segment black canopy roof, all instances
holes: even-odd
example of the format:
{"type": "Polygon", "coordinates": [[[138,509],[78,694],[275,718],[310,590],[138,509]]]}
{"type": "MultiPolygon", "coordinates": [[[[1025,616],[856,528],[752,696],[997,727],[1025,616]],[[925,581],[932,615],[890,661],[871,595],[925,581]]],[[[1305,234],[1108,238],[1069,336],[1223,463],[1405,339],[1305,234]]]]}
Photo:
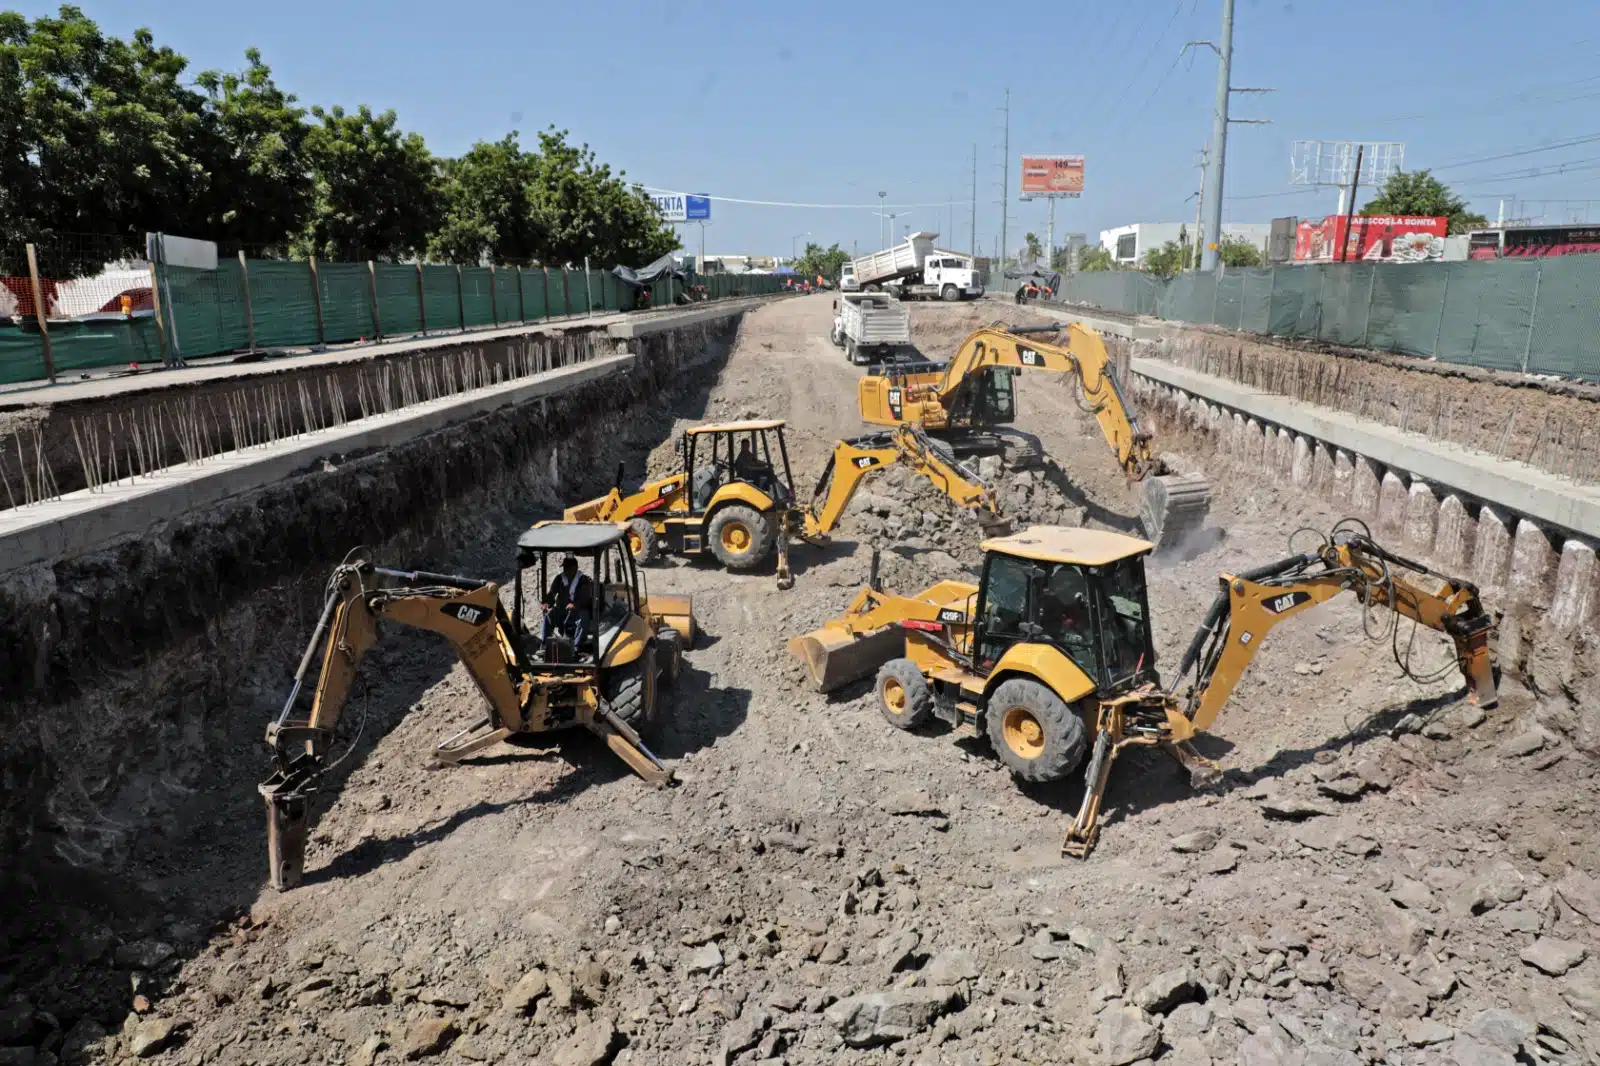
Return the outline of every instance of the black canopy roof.
{"type": "Polygon", "coordinates": [[[518,549],[524,551],[561,551],[577,553],[594,552],[609,545],[624,536],[624,530],[615,524],[603,522],[586,523],[566,522],[546,522],[528,529],[518,539],[518,549]]]}

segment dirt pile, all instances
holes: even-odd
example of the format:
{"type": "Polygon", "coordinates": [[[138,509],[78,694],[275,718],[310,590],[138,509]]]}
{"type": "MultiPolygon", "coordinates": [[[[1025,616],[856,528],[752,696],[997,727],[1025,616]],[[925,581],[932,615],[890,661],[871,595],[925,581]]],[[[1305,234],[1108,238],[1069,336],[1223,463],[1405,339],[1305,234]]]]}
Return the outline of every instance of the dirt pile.
{"type": "MultiPolygon", "coordinates": [[[[980,743],[892,730],[863,685],[826,698],[808,690],[782,642],[844,608],[866,574],[869,538],[882,541],[890,586],[908,592],[973,560],[971,517],[890,474],[871,480],[832,548],[795,547],[796,589],[778,592],[769,573],[729,575],[708,566],[673,564],[649,571],[650,588],[693,593],[704,640],[690,654],[657,750],[678,767],[679,787],[649,792],[593,744],[498,751],[438,774],[423,769],[428,743],[482,713],[467,677],[418,640],[383,644],[371,674],[372,737],[315,828],[305,887],[223,916],[171,893],[138,924],[67,945],[125,989],[97,1012],[62,1010],[60,990],[27,976],[11,987],[0,1042],[70,1059],[237,1063],[551,1062],[563,1066],[702,1063],[1133,1064],[1587,1063],[1600,1051],[1600,855],[1593,838],[1595,767],[1541,723],[1538,699],[1508,681],[1495,710],[1462,705],[1444,644],[1419,635],[1413,667],[1447,672],[1422,687],[1400,677],[1387,646],[1365,641],[1360,606],[1339,600],[1271,634],[1204,749],[1229,769],[1223,792],[1195,795],[1165,757],[1133,751],[1114,770],[1101,846],[1087,863],[1062,859],[1059,848],[1082,786],[1022,791],[980,743]]],[[[860,430],[850,419],[855,373],[826,341],[827,301],[793,300],[752,314],[727,369],[704,402],[678,407],[673,427],[750,413],[789,419],[797,480],[814,480],[834,440],[860,430]]],[[[1228,537],[1196,558],[1156,564],[1149,575],[1158,654],[1169,669],[1215,591],[1217,570],[1279,558],[1294,527],[1332,524],[1320,506],[1244,480],[1220,486],[1213,517],[1228,537]]],[[[1001,472],[1018,517],[1120,522],[1130,510],[1096,431],[1051,381],[1021,381],[1023,420],[1071,475],[1071,494],[1042,478],[1001,472]]],[[[230,853],[262,882],[260,813],[254,802],[169,859],[207,865],[207,848],[230,853]]],[[[953,332],[989,307],[917,308],[918,327],[953,332]]],[[[253,777],[222,782],[253,801],[253,777]]]]}

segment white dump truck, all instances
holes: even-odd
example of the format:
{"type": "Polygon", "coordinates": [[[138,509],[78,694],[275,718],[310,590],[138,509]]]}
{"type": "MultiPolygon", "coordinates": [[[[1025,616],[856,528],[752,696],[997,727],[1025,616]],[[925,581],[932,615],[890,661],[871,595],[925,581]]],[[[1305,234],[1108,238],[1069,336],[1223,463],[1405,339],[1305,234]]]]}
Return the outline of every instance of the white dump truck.
{"type": "Polygon", "coordinates": [[[833,344],[844,349],[847,357],[856,365],[894,360],[899,350],[911,344],[909,311],[898,301],[883,293],[855,293],[841,292],[834,305],[836,314],[830,337],[833,344]]]}
{"type": "Polygon", "coordinates": [[[857,281],[864,291],[886,291],[899,299],[936,298],[952,302],[981,297],[984,291],[970,257],[937,249],[933,243],[939,234],[919,231],[891,248],[852,260],[850,264],[857,281]]]}

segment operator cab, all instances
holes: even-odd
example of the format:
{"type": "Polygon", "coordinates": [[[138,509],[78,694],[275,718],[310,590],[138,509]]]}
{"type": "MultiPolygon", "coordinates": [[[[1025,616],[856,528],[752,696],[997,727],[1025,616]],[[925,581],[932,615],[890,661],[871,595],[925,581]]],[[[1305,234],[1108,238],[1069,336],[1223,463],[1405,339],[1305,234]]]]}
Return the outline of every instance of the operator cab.
{"type": "Polygon", "coordinates": [[[513,628],[530,659],[549,666],[591,666],[601,661],[631,616],[641,613],[641,578],[628,544],[625,525],[606,522],[591,523],[547,521],[536,524],[519,536],[514,591],[513,628]],[[578,573],[588,579],[589,594],[578,610],[547,620],[542,604],[561,570],[563,557],[570,554],[577,560],[578,573]],[[539,613],[540,626],[530,629],[523,621],[532,610],[539,613]]]}
{"type": "Polygon", "coordinates": [[[969,376],[956,392],[949,412],[951,423],[975,428],[1008,425],[1015,421],[1016,413],[1014,377],[1017,373],[1016,368],[991,366],[969,376]]]}
{"type": "Polygon", "coordinates": [[[778,507],[788,506],[794,498],[782,420],[752,420],[694,427],[685,431],[679,445],[690,484],[690,510],[697,514],[707,507],[718,488],[735,482],[748,484],[770,497],[778,507]]]}
{"type": "Polygon", "coordinates": [[[1073,660],[1105,697],[1145,682],[1158,682],[1149,617],[1143,558],[1155,547],[1150,542],[1116,533],[1077,528],[1035,526],[1016,534],[984,541],[985,564],[979,591],[973,659],[978,673],[987,674],[1011,646],[1022,642],[1051,645],[1073,660]]]}

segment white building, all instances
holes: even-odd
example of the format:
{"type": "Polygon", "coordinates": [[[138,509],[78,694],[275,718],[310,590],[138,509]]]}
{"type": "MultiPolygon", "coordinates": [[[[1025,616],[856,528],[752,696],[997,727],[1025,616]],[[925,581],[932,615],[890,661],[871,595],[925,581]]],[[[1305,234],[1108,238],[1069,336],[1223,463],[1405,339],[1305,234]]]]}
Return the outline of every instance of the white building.
{"type": "MultiPolygon", "coordinates": [[[[1160,248],[1169,241],[1183,243],[1194,239],[1194,225],[1192,221],[1187,223],[1139,223],[1122,226],[1100,232],[1100,246],[1110,253],[1118,264],[1136,267],[1146,254],[1160,248]]],[[[1247,242],[1263,252],[1263,262],[1271,234],[1271,224],[1224,223],[1221,230],[1224,237],[1247,242]]]]}

